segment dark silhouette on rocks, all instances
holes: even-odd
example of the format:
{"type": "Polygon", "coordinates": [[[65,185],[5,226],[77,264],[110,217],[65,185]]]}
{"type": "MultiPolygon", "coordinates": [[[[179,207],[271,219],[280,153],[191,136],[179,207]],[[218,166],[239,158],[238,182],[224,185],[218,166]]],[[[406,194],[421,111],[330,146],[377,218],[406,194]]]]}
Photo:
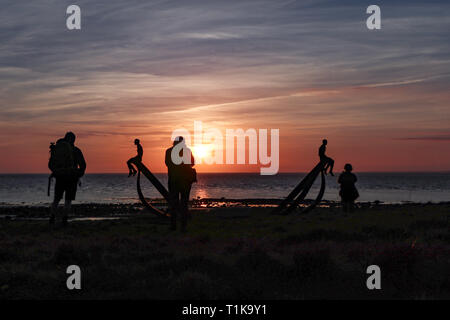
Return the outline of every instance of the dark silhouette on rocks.
{"type": "Polygon", "coordinates": [[[129,173],[128,177],[136,175],[137,171],[137,169],[133,167],[133,165],[132,164],[136,162],[142,162],[143,154],[143,148],[141,144],[139,139],[135,139],[134,142],[134,143],[137,147],[137,156],[134,157],[129,159],[127,162],[128,170],[129,168],[129,173]]]}
{"type": "Polygon", "coordinates": [[[355,184],[357,181],[356,175],[352,173],[353,168],[351,164],[346,164],[344,167],[344,172],[340,174],[339,179],[338,177],[338,182],[341,186],[339,194],[341,197],[343,209],[344,212],[352,212],[354,209],[354,202],[359,196],[358,190],[356,188],[355,184]]]}
{"type": "Polygon", "coordinates": [[[325,155],[326,149],[327,141],[328,140],[324,139],[321,146],[320,146],[318,154],[319,154],[320,160],[324,165],[324,171],[325,175],[326,173],[329,168],[329,173],[333,176],[334,176],[333,171],[334,164],[334,160],[331,158],[325,155]]]}

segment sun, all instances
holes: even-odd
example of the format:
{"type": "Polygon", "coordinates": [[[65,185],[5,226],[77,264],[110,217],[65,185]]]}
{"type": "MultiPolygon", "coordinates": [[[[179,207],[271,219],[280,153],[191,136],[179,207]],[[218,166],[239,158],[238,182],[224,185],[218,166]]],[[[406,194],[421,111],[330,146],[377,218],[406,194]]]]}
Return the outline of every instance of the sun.
{"type": "Polygon", "coordinates": [[[211,152],[211,148],[209,145],[199,144],[201,145],[196,145],[192,147],[193,151],[193,154],[195,158],[199,158],[203,159],[209,156],[211,152]]]}

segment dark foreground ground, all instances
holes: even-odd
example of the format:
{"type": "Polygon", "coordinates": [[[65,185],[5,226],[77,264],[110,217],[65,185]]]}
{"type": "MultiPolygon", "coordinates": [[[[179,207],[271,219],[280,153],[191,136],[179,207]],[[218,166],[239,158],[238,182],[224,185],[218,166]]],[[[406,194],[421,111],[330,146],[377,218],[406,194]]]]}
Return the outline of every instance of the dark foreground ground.
{"type": "Polygon", "coordinates": [[[247,203],[242,206],[231,207],[195,208],[187,234],[168,232],[168,223],[143,212],[138,205],[82,205],[75,207],[76,217],[95,216],[122,217],[117,220],[73,220],[65,230],[60,227],[50,228],[45,220],[38,220],[46,214],[46,208],[12,207],[0,207],[0,299],[262,299],[381,299],[450,299],[450,204],[400,205],[368,205],[351,214],[344,214],[335,206],[317,209],[305,215],[275,216],[269,214],[271,208],[253,207],[247,203]],[[66,288],[66,268],[73,264],[80,266],[82,273],[82,289],[70,291],[66,288]],[[366,286],[366,268],[373,263],[381,267],[381,290],[369,291],[366,286]]]}

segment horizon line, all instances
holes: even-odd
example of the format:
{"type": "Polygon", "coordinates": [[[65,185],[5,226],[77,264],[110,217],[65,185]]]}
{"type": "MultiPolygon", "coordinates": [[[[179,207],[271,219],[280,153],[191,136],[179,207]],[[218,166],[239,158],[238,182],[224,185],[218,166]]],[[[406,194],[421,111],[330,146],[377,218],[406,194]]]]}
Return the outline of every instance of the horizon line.
{"type": "MultiPolygon", "coordinates": [[[[450,173],[450,170],[440,170],[438,171],[356,171],[359,173],[450,173]]],[[[36,174],[43,175],[47,174],[50,175],[50,172],[21,172],[23,173],[17,172],[0,172],[0,175],[19,175],[36,174]]],[[[196,172],[199,174],[257,174],[261,174],[257,171],[245,172],[241,172],[196,172]]],[[[129,173],[113,172],[89,172],[84,175],[97,174],[102,174],[109,175],[116,174],[120,175],[121,174],[126,175],[129,173]]],[[[289,174],[302,173],[306,173],[309,171],[281,171],[274,175],[281,174],[289,174]]],[[[154,174],[167,174],[167,170],[163,172],[151,172],[154,174]]],[[[334,173],[336,174],[344,171],[336,172],[334,173]]]]}

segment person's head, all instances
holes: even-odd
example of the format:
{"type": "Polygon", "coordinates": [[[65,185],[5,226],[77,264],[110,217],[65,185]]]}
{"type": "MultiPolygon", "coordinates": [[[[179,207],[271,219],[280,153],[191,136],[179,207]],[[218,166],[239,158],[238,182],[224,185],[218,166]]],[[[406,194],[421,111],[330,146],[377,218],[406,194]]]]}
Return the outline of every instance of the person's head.
{"type": "Polygon", "coordinates": [[[136,145],[140,144],[140,140],[139,139],[135,139],[134,142],[135,146],[136,145]]]}
{"type": "Polygon", "coordinates": [[[181,136],[179,136],[175,138],[173,142],[173,144],[174,146],[178,144],[179,143],[183,142],[184,138],[181,136]]]}
{"type": "Polygon", "coordinates": [[[322,141],[323,145],[327,145],[327,139],[323,139],[322,141]]]}
{"type": "Polygon", "coordinates": [[[67,132],[64,138],[68,143],[73,144],[74,144],[74,143],[76,139],[76,137],[74,133],[72,132],[67,132]]]}
{"type": "Polygon", "coordinates": [[[346,165],[345,163],[344,170],[347,172],[351,172],[353,169],[352,165],[348,163],[346,165]]]}

